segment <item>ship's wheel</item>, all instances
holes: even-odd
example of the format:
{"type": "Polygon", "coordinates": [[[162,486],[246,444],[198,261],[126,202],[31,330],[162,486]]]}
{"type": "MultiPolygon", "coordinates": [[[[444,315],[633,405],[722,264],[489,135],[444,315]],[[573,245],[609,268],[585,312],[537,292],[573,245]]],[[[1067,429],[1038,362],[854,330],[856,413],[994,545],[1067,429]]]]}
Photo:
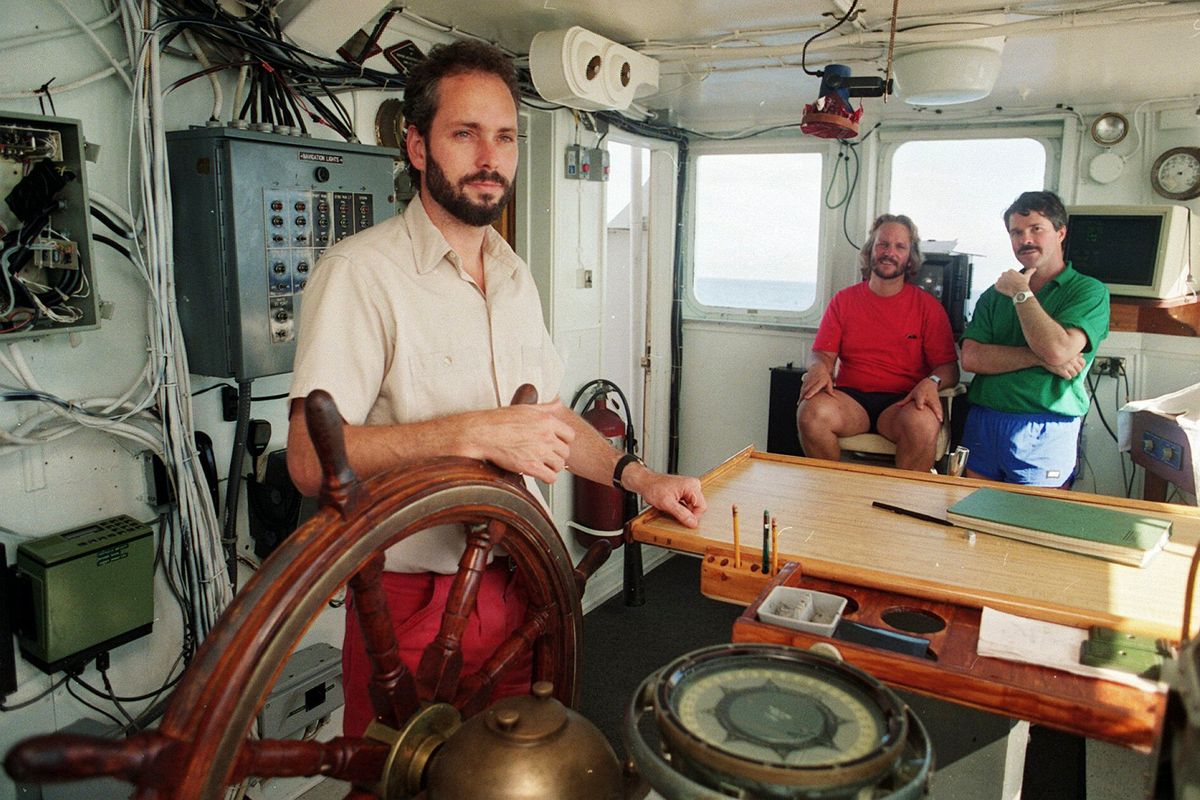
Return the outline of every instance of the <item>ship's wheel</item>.
{"type": "Polygon", "coordinates": [[[387,777],[397,769],[405,727],[421,708],[451,705],[466,717],[484,709],[493,687],[509,666],[532,654],[533,680],[551,682],[556,700],[576,706],[578,652],[582,621],[580,594],[589,574],[608,556],[606,543],[588,552],[575,569],[550,518],[514,475],[475,460],[448,458],[358,481],[347,465],[338,412],[327,394],[316,392],[306,400],[306,416],[324,471],[321,512],[282,543],[234,600],[203,643],[172,696],[159,728],[118,741],[54,734],[26,740],[10,751],[4,766],[18,782],[47,782],[110,775],[136,785],[135,798],[218,799],[227,787],[250,777],[325,775],[352,783],[348,798],[403,796],[403,787],[387,777]],[[329,742],[251,739],[253,723],[285,663],[317,616],[348,583],[373,669],[371,696],[377,719],[365,737],[339,737],[329,742]],[[415,676],[400,661],[380,581],[384,550],[421,530],[448,522],[464,524],[468,540],[436,639],[426,650],[415,676]],[[463,673],[460,640],[490,553],[501,544],[522,574],[530,601],[525,623],[476,673],[463,673]]]}

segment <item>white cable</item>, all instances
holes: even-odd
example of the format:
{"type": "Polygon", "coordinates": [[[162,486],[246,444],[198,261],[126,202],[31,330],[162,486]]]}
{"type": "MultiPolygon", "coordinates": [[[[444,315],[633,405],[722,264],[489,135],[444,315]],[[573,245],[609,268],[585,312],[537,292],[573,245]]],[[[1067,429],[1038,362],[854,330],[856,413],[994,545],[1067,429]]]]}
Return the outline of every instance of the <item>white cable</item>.
{"type": "MultiPolygon", "coordinates": [[[[0,40],[0,44],[7,53],[20,47],[29,45],[53,39],[62,38],[78,34],[80,25],[73,27],[31,34],[0,40]]],[[[120,14],[119,10],[115,10],[107,16],[93,22],[83,23],[84,28],[93,31],[105,27],[118,19],[120,14]]]]}
{"type": "MultiPolygon", "coordinates": [[[[15,99],[35,98],[47,94],[56,95],[75,90],[118,73],[124,77],[124,72],[120,68],[110,67],[106,69],[70,83],[64,84],[57,84],[46,89],[23,90],[14,92],[0,93],[0,99],[4,100],[15,99]]],[[[127,65],[128,61],[117,62],[121,68],[127,65]]]]}
{"type": "MultiPolygon", "coordinates": [[[[1080,30],[1145,21],[1165,22],[1176,19],[1191,19],[1195,16],[1200,3],[1186,2],[1165,6],[1140,6],[1085,14],[1033,19],[967,29],[959,27],[939,29],[936,25],[896,32],[897,52],[906,48],[930,43],[957,42],[1001,36],[1040,35],[1057,30],[1080,30]]],[[[666,63],[685,61],[708,63],[719,61],[772,58],[801,55],[803,42],[780,45],[759,45],[732,47],[717,47],[703,46],[660,48],[641,48],[640,52],[666,63]]],[[[820,45],[810,48],[809,55],[871,44],[886,43],[889,35],[887,31],[849,33],[837,38],[824,39],[820,45]]],[[[946,19],[945,22],[962,23],[961,19],[946,19]]]]}
{"type": "Polygon", "coordinates": [[[249,71],[249,65],[243,65],[238,72],[238,77],[231,105],[230,121],[240,118],[241,108],[243,101],[243,94],[249,71]]]}
{"type": "Polygon", "coordinates": [[[136,222],[131,214],[126,208],[107,196],[93,189],[89,189],[89,197],[90,201],[100,206],[111,215],[117,217],[117,221],[123,224],[128,232],[135,235],[141,231],[142,226],[136,222]]]}
{"type": "MultiPolygon", "coordinates": [[[[209,71],[207,77],[210,83],[214,98],[210,120],[220,120],[223,103],[223,91],[218,77],[215,72],[209,71]]],[[[212,64],[190,30],[185,30],[183,36],[201,68],[207,71],[211,69],[212,64]]]]}
{"type": "Polygon", "coordinates": [[[67,5],[63,0],[54,0],[61,8],[93,42],[97,48],[101,51],[129,88],[132,92],[132,83],[119,62],[113,56],[104,44],[98,37],[67,5]]]}

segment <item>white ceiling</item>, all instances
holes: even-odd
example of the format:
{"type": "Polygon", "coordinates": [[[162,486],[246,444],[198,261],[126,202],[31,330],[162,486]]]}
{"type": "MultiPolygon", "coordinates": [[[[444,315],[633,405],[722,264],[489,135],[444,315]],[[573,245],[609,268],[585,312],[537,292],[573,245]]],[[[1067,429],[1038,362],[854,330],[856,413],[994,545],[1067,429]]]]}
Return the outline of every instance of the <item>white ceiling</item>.
{"type": "MultiPolygon", "coordinates": [[[[849,0],[484,0],[408,0],[404,10],[497,43],[516,54],[527,54],[534,33],[577,25],[655,57],[660,63],[660,91],[637,101],[645,109],[666,109],[672,122],[695,130],[728,131],[795,121],[816,95],[819,82],[799,67],[801,47],[816,32],[831,25],[849,6],[849,0]]],[[[1124,103],[1200,94],[1200,2],[1165,0],[1161,2],[1057,2],[1041,0],[999,6],[978,0],[899,0],[897,54],[938,37],[961,37],[962,22],[984,20],[1006,35],[1000,76],[991,96],[958,109],[1035,109],[1062,104],[1080,107],[1103,105],[1119,98],[1124,103]]],[[[871,0],[860,6],[861,15],[810,44],[807,67],[814,70],[830,62],[848,64],[856,76],[884,74],[892,3],[871,0]]],[[[880,99],[863,99],[868,116],[912,112],[912,108],[893,96],[886,104],[880,99]]]]}

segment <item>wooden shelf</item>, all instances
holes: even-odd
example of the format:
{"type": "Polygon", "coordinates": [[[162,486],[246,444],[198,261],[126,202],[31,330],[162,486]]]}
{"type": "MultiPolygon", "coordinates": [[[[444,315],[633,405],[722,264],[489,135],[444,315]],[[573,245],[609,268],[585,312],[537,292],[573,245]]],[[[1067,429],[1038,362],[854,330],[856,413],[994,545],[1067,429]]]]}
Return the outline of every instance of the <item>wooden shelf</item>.
{"type": "Polygon", "coordinates": [[[1183,298],[1171,300],[1158,300],[1113,296],[1111,300],[1110,331],[1149,333],[1195,337],[1200,335],[1200,302],[1195,298],[1183,298]]]}

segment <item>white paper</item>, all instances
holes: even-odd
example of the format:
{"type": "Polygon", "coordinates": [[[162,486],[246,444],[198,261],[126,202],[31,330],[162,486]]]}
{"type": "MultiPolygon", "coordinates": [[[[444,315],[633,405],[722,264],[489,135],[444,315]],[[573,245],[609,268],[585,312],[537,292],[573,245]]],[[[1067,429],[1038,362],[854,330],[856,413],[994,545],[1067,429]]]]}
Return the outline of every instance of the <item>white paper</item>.
{"type": "Polygon", "coordinates": [[[1123,683],[1150,692],[1162,690],[1160,684],[1124,671],[1080,664],[1081,644],[1088,638],[1088,632],[1084,629],[1016,616],[985,607],[983,607],[977,651],[979,655],[1055,668],[1076,674],[1123,683]]]}

